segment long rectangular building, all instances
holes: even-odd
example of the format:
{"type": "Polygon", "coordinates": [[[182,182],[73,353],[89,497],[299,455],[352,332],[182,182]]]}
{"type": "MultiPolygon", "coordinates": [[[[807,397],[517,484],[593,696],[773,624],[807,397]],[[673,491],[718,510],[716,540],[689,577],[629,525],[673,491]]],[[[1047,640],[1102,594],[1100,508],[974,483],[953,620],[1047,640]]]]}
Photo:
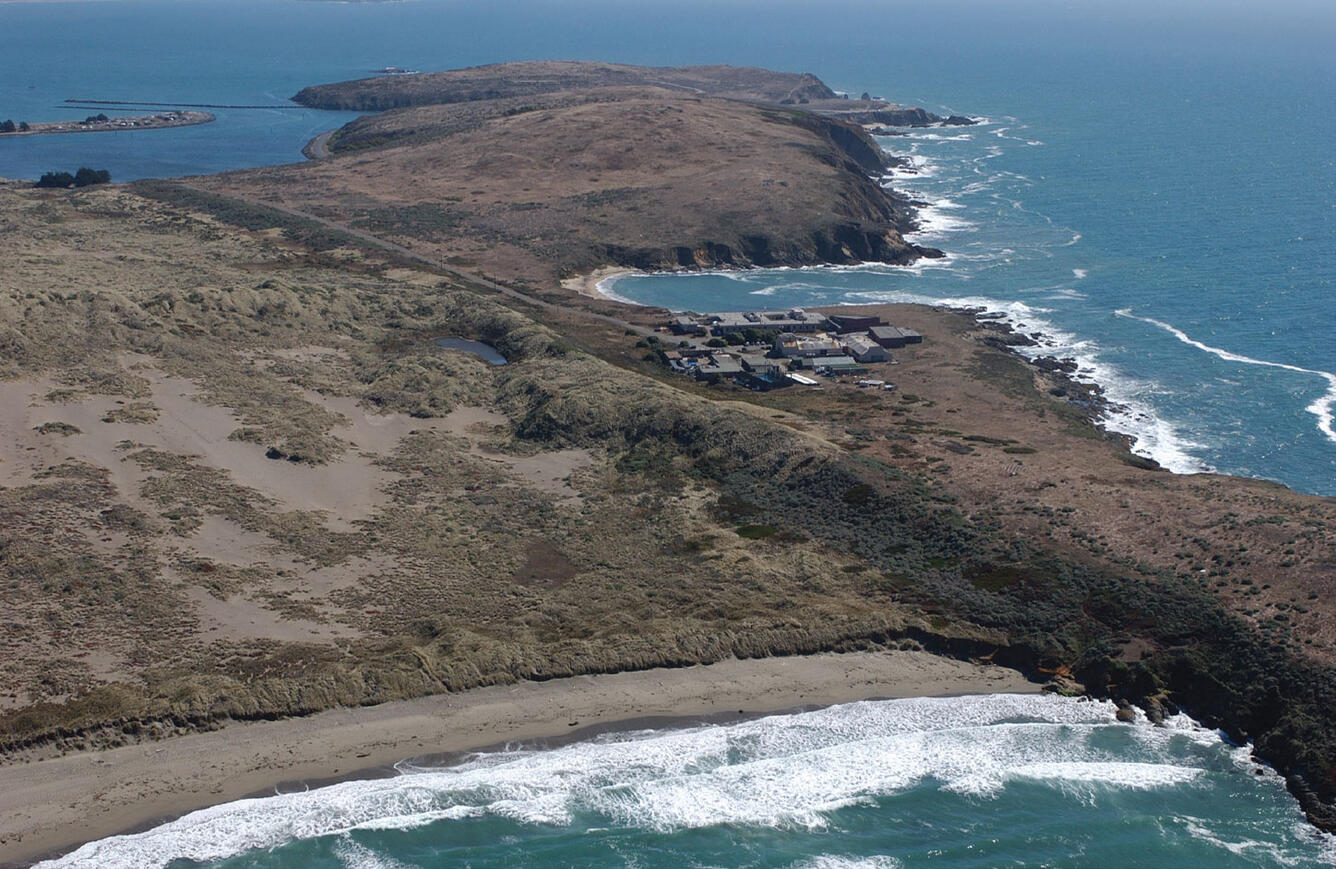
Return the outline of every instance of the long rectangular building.
{"type": "Polygon", "coordinates": [[[829,324],[824,315],[809,313],[799,307],[785,311],[767,311],[727,312],[708,315],[699,320],[717,335],[744,332],[749,330],[800,333],[823,331],[829,324]]]}

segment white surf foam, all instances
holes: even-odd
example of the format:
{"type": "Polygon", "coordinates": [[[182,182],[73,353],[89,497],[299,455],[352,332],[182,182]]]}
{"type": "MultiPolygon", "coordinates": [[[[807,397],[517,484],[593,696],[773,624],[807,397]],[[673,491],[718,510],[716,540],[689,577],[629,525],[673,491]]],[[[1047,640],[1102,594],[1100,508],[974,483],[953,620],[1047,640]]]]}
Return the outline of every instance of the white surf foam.
{"type": "Polygon", "coordinates": [[[620,279],[630,276],[627,274],[616,274],[603,279],[595,283],[594,288],[597,293],[611,300],[630,305],[643,306],[641,302],[619,295],[614,288],[616,284],[620,279]]]}
{"type": "Polygon", "coordinates": [[[407,829],[440,820],[487,815],[533,824],[570,824],[575,814],[604,816],[612,825],[666,831],[724,824],[798,828],[823,828],[829,811],[932,782],[943,789],[989,797],[1019,778],[1106,789],[1184,786],[1195,776],[1172,741],[1181,737],[1177,730],[1137,726],[1131,756],[1108,757],[1101,734],[1118,725],[1113,704],[1033,694],[864,702],[722,726],[616,734],[547,751],[520,750],[485,754],[448,768],[406,768],[396,778],[346,782],[309,791],[234,802],[196,812],[149,831],[95,842],[45,866],[156,867],[177,859],[214,860],[299,839],[346,834],[353,829],[407,829]]]}
{"type": "Polygon", "coordinates": [[[868,857],[849,857],[837,855],[820,855],[811,859],[794,864],[793,869],[898,869],[902,864],[891,856],[880,855],[868,857]]]}
{"type": "MultiPolygon", "coordinates": [[[[1249,838],[1227,837],[1211,830],[1208,820],[1187,816],[1171,819],[1182,825],[1186,832],[1195,839],[1210,844],[1250,864],[1259,865],[1292,866],[1314,865],[1310,856],[1290,853],[1284,848],[1274,843],[1249,838]]],[[[1336,861],[1336,837],[1323,833],[1318,833],[1310,827],[1300,824],[1292,831],[1297,839],[1312,838],[1315,834],[1321,837],[1319,844],[1323,859],[1319,865],[1329,865],[1336,861]]],[[[1269,831],[1259,829],[1257,833],[1263,835],[1269,831]]]]}
{"type": "Polygon", "coordinates": [[[1326,393],[1308,405],[1305,410],[1317,417],[1317,427],[1328,440],[1336,443],[1336,416],[1333,409],[1336,405],[1336,374],[1326,371],[1306,368],[1290,364],[1258,359],[1208,345],[1192,338],[1176,327],[1156,319],[1133,314],[1129,308],[1115,312],[1121,316],[1151,324],[1168,332],[1184,343],[1228,361],[1273,368],[1319,377],[1327,382],[1328,388],[1326,393]]]}
{"type": "Polygon", "coordinates": [[[964,207],[950,198],[941,198],[924,205],[918,206],[916,218],[918,229],[910,233],[905,233],[905,239],[913,241],[940,239],[951,234],[974,229],[976,224],[964,218],[947,213],[964,207]]]}
{"type": "Polygon", "coordinates": [[[1038,342],[1034,347],[1015,347],[1016,352],[1030,359],[1046,356],[1074,359],[1078,367],[1072,379],[1101,386],[1108,402],[1100,421],[1106,428],[1135,439],[1131,450],[1136,454],[1152,459],[1171,472],[1185,474],[1208,472],[1214,469],[1195,455],[1204,445],[1188,438],[1173,424],[1159,417],[1144,397],[1155,385],[1126,376],[1119,369],[1099,359],[1099,345],[1057,327],[1043,316],[1049,310],[1016,301],[1005,301],[979,296],[939,297],[904,291],[869,291],[845,294],[851,303],[883,302],[934,305],[956,308],[981,309],[989,313],[1002,315],[998,319],[1038,342]]]}
{"type": "Polygon", "coordinates": [[[961,133],[953,135],[944,135],[936,133],[908,133],[906,138],[922,141],[936,142],[945,141],[969,141],[973,138],[971,134],[967,133],[961,133]]]}
{"type": "Polygon", "coordinates": [[[887,180],[896,181],[908,179],[920,179],[934,177],[939,170],[938,165],[931,160],[914,152],[907,154],[897,154],[906,161],[906,165],[898,165],[890,167],[883,176],[883,181],[887,180]]]}
{"type": "Polygon", "coordinates": [[[341,861],[345,869],[408,869],[408,865],[389,857],[378,854],[350,839],[344,839],[334,849],[336,855],[341,861]]]}
{"type": "Polygon", "coordinates": [[[1108,786],[1133,789],[1147,789],[1182,784],[1192,781],[1202,773],[1201,769],[1165,764],[1114,762],[1043,762],[1015,767],[1011,773],[1015,778],[1082,783],[1096,783],[1108,786]]]}

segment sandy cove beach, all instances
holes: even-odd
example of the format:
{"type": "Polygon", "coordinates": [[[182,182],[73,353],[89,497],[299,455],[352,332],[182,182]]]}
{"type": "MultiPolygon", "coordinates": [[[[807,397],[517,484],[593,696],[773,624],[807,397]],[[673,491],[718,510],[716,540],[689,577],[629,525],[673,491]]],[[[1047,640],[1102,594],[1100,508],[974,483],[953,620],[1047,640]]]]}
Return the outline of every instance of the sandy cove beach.
{"type": "Polygon", "coordinates": [[[643,274],[644,272],[620,266],[605,266],[587,274],[574,276],[561,281],[562,287],[588,297],[605,300],[609,298],[600,291],[598,285],[604,280],[630,274],[643,274]]]}
{"type": "Polygon", "coordinates": [[[392,774],[391,765],[403,759],[464,752],[516,742],[539,743],[589,731],[648,726],[643,719],[670,717],[684,723],[725,715],[758,715],[865,699],[1040,691],[1015,670],[958,661],[908,650],[725,661],[711,665],[520,683],[361,708],[331,710],[305,718],[234,724],[215,731],[25,763],[12,761],[0,767],[0,864],[18,865],[67,851],[86,841],[143,828],[212,804],[335,780],[392,774]]]}

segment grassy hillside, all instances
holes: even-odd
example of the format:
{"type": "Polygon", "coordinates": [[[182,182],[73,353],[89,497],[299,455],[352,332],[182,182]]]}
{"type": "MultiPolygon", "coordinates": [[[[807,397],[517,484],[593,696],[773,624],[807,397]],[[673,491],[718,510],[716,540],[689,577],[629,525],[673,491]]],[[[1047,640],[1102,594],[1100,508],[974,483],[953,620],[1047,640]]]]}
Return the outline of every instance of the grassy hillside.
{"type": "Polygon", "coordinates": [[[705,98],[652,87],[552,93],[539,99],[472,102],[399,111],[354,122],[331,139],[336,157],[305,165],[260,169],[197,180],[209,189],[307,209],[431,254],[506,277],[565,274],[611,263],[643,268],[675,268],[722,264],[791,265],[872,260],[907,263],[928,252],[906,242],[900,233],[913,225],[909,205],[871,180],[883,170],[883,154],[861,128],[808,113],[705,98]]]}

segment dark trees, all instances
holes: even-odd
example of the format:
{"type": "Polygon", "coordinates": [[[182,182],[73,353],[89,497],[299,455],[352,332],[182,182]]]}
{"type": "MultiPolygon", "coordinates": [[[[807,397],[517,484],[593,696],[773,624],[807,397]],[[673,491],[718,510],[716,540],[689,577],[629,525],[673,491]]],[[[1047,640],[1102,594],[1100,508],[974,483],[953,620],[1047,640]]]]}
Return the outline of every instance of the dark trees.
{"type": "Polygon", "coordinates": [[[86,167],[82,167],[73,175],[67,172],[49,172],[42,175],[35,186],[41,188],[54,188],[83,187],[98,184],[109,183],[111,179],[108,170],[96,170],[86,167]]]}

